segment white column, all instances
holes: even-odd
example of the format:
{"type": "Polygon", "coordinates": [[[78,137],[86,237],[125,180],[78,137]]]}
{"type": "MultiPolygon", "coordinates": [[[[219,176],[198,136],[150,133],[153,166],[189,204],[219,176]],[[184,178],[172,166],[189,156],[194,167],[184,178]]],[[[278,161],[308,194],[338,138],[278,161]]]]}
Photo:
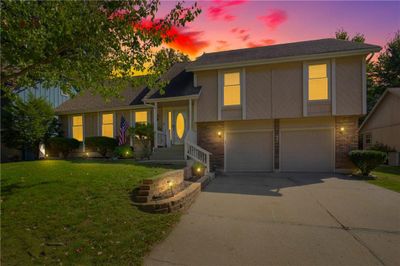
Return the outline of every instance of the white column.
{"type": "Polygon", "coordinates": [[[153,118],[154,135],[154,146],[157,147],[158,143],[157,128],[158,130],[157,121],[157,101],[154,105],[153,118]]]}
{"type": "Polygon", "coordinates": [[[189,99],[189,132],[193,131],[192,130],[192,99],[189,99]]]}

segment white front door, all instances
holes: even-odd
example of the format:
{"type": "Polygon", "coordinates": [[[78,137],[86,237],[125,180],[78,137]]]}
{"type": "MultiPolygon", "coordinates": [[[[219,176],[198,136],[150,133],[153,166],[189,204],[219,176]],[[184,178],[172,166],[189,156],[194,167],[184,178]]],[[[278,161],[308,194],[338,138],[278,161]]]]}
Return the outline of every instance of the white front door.
{"type": "Polygon", "coordinates": [[[181,108],[177,109],[175,108],[172,110],[168,110],[167,113],[167,124],[168,128],[167,135],[169,131],[170,132],[170,136],[171,142],[172,145],[176,145],[183,144],[189,127],[188,114],[187,109],[185,108],[181,108]]]}

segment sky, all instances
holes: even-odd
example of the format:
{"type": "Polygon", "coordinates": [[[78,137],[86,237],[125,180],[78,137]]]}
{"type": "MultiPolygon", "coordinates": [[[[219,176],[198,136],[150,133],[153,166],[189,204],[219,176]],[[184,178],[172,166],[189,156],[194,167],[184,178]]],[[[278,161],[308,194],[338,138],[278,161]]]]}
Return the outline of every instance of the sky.
{"type": "MultiPolygon", "coordinates": [[[[400,1],[310,1],[306,2],[300,1],[264,1],[236,0],[230,1],[212,0],[210,1],[197,1],[198,6],[202,9],[202,13],[192,22],[188,23],[184,28],[178,28],[175,41],[167,45],[187,54],[193,59],[204,53],[277,44],[300,41],[334,37],[335,31],[340,28],[345,29],[352,36],[357,33],[365,34],[366,43],[376,44],[383,47],[394,35],[396,31],[400,30],[400,1]]],[[[176,2],[172,1],[161,0],[159,15],[162,16],[172,9],[176,2]]],[[[185,1],[185,6],[193,5],[194,1],[185,1]]]]}

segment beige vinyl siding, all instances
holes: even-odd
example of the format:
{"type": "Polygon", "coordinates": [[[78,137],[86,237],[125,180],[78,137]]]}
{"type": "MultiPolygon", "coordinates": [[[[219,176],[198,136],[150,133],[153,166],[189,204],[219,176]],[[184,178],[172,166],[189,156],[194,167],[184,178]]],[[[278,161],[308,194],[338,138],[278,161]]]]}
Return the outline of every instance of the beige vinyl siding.
{"type": "Polygon", "coordinates": [[[302,117],[303,87],[303,81],[302,83],[303,76],[302,65],[300,62],[290,63],[284,64],[274,65],[272,71],[272,118],[279,118],[302,117]]]}
{"type": "Polygon", "coordinates": [[[242,118],[242,108],[240,107],[222,107],[221,114],[222,121],[223,120],[227,121],[230,120],[241,120],[242,118]]]}
{"type": "Polygon", "coordinates": [[[271,100],[272,95],[271,86],[271,69],[267,66],[259,66],[255,67],[250,67],[246,68],[246,112],[247,110],[246,119],[262,119],[271,118],[272,109],[271,100]]]}
{"type": "Polygon", "coordinates": [[[228,131],[232,131],[257,130],[263,130],[268,129],[272,130],[274,126],[273,121],[274,120],[247,120],[245,121],[228,121],[224,123],[225,130],[228,131]]]}
{"type": "Polygon", "coordinates": [[[98,114],[96,113],[85,113],[84,116],[84,125],[85,131],[84,136],[87,137],[97,136],[98,134],[98,114]]]}
{"type": "Polygon", "coordinates": [[[365,135],[370,132],[371,136],[371,146],[377,142],[383,143],[390,146],[394,148],[399,152],[400,150],[400,97],[394,95],[389,92],[382,100],[376,109],[362,129],[362,133],[365,141],[365,135]]]}
{"type": "Polygon", "coordinates": [[[331,103],[330,101],[328,102],[308,102],[308,108],[307,112],[308,116],[324,116],[331,115],[331,103]]]}
{"type": "Polygon", "coordinates": [[[334,127],[335,123],[335,121],[334,117],[322,117],[318,118],[314,117],[316,118],[310,118],[290,119],[281,119],[280,121],[280,125],[281,129],[310,128],[332,127],[334,127]]]}
{"type": "Polygon", "coordinates": [[[197,116],[198,122],[217,121],[218,117],[218,73],[215,69],[214,71],[204,71],[196,72],[198,86],[202,87],[201,95],[198,101],[198,110],[197,116]]]}
{"type": "Polygon", "coordinates": [[[362,115],[362,61],[363,57],[359,56],[354,57],[345,57],[336,59],[336,115],[362,115]]]}

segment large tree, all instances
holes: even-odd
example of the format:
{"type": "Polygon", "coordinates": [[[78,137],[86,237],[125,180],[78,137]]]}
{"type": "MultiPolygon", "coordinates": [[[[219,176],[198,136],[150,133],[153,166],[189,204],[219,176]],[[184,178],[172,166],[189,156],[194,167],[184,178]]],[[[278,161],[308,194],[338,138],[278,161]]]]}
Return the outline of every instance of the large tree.
{"type": "MultiPolygon", "coordinates": [[[[153,64],[155,59],[154,50],[163,43],[168,43],[174,39],[171,29],[175,27],[181,27],[194,19],[201,11],[196,4],[189,7],[184,7],[183,3],[179,2],[163,17],[157,17],[160,4],[159,0],[91,1],[82,0],[76,1],[23,1],[5,0],[0,3],[2,12],[1,21],[1,89],[6,92],[11,92],[22,88],[35,86],[39,81],[45,87],[59,86],[66,92],[73,88],[80,90],[92,90],[106,96],[118,95],[119,90],[124,88],[128,82],[139,82],[132,78],[132,72],[136,71],[140,72],[150,65],[156,74],[163,71],[153,64]]],[[[147,75],[148,82],[154,81],[158,77],[147,75]]],[[[163,67],[164,63],[158,66],[163,67]]]]}

